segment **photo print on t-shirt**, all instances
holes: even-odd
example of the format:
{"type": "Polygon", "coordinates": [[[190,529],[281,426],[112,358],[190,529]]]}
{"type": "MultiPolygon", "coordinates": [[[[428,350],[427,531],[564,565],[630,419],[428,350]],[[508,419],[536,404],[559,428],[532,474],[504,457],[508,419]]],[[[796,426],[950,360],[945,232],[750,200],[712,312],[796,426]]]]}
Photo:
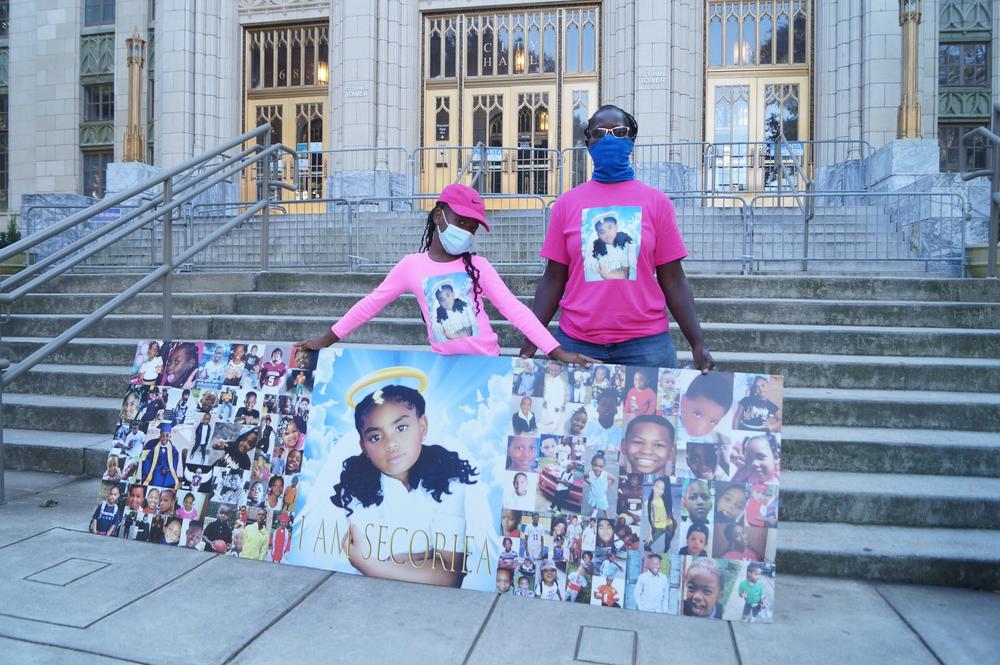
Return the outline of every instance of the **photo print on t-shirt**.
{"type": "Polygon", "coordinates": [[[426,278],[423,282],[423,288],[428,307],[431,324],[431,331],[435,342],[439,342],[466,337],[476,337],[479,333],[476,317],[476,308],[473,296],[471,278],[464,272],[426,278]]]}
{"type": "Polygon", "coordinates": [[[637,258],[640,250],[642,223],[642,206],[612,206],[610,207],[586,208],[581,211],[581,223],[582,252],[586,282],[619,279],[635,280],[637,276],[637,258]]]}

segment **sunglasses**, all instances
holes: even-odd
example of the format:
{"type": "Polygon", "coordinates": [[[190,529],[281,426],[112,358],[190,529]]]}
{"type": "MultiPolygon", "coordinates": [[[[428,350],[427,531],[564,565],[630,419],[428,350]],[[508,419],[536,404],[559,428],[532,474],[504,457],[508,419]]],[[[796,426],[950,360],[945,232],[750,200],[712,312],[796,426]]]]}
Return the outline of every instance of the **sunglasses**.
{"type": "Polygon", "coordinates": [[[592,129],[587,130],[588,136],[593,138],[602,139],[610,133],[617,138],[625,138],[629,136],[630,130],[627,126],[617,126],[616,127],[610,128],[597,127],[592,129]]]}

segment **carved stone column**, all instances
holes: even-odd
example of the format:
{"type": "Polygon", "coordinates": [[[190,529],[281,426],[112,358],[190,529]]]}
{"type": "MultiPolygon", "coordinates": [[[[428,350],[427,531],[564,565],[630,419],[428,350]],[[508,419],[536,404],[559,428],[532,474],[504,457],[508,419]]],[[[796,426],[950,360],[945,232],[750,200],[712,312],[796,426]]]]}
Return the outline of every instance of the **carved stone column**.
{"type": "Polygon", "coordinates": [[[902,31],[902,52],[901,101],[898,112],[897,127],[897,137],[903,139],[912,139],[921,138],[921,109],[918,86],[918,50],[919,28],[921,20],[921,0],[900,0],[899,11],[899,20],[902,31]]]}

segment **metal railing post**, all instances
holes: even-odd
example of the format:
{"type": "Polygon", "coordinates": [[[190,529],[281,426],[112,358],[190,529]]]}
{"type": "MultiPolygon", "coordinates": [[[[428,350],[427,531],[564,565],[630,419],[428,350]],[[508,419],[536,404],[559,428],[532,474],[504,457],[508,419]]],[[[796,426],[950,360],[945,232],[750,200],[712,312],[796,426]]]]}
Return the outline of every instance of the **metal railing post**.
{"type": "MultiPolygon", "coordinates": [[[[172,309],[173,271],[169,270],[164,276],[162,286],[163,296],[163,344],[165,345],[172,341],[172,309]]],[[[168,209],[163,218],[163,252],[162,257],[163,265],[168,266],[172,265],[173,243],[172,233],[173,229],[173,209],[168,209]]],[[[170,205],[173,194],[173,178],[168,178],[163,184],[163,200],[165,207],[170,205]]]]}
{"type": "MultiPolygon", "coordinates": [[[[987,277],[992,278],[997,278],[997,264],[998,258],[997,245],[1000,240],[1000,142],[993,141],[990,167],[991,195],[990,202],[991,206],[990,225],[988,235],[987,262],[987,277]]],[[[993,108],[992,130],[995,135],[1000,135],[1000,102],[995,102],[993,108]]]]}
{"type": "MultiPolygon", "coordinates": [[[[267,203],[262,210],[260,243],[260,271],[267,271],[269,267],[269,215],[271,191],[271,174],[272,156],[268,155],[262,163],[263,169],[262,185],[263,195],[267,203]]],[[[267,130],[262,137],[264,149],[265,150],[271,147],[271,131],[267,130]]]]}
{"type": "Polygon", "coordinates": [[[7,502],[7,498],[4,477],[7,473],[6,463],[4,461],[3,436],[3,374],[10,365],[10,361],[5,358],[0,358],[0,507],[7,502]]]}
{"type": "Polygon", "coordinates": [[[3,374],[11,364],[7,358],[0,358],[0,505],[6,504],[5,491],[5,461],[3,415],[3,374]]]}

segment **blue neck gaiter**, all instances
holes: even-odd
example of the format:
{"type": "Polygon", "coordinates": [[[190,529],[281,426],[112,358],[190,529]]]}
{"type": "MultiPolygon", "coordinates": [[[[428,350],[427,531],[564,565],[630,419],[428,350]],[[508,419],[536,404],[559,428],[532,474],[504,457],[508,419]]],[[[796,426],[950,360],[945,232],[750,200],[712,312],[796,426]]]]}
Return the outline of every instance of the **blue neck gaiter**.
{"type": "Polygon", "coordinates": [[[588,151],[593,161],[594,166],[592,179],[603,183],[614,183],[633,180],[636,175],[629,159],[634,147],[633,141],[627,138],[619,139],[610,134],[588,147],[588,151]]]}

